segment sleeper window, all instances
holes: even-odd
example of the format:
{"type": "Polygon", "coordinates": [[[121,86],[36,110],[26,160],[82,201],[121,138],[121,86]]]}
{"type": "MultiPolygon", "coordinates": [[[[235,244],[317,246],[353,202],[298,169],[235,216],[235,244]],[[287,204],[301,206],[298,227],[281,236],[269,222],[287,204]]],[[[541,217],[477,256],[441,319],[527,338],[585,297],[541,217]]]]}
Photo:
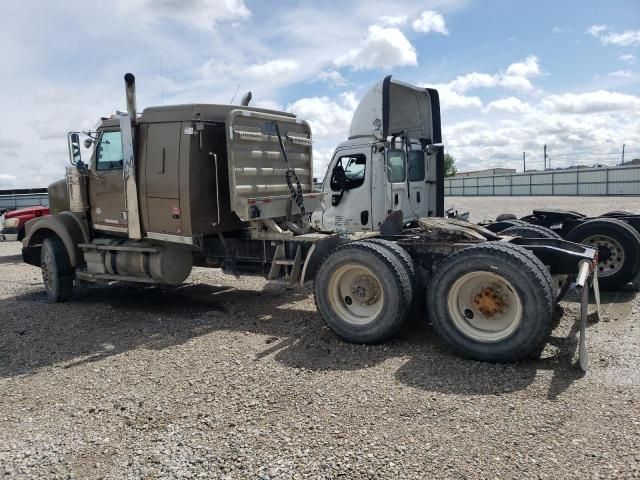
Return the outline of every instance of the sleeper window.
{"type": "Polygon", "coordinates": [[[425,168],[424,153],[420,150],[409,150],[409,179],[411,182],[418,181],[423,181],[425,178],[425,168]]]}

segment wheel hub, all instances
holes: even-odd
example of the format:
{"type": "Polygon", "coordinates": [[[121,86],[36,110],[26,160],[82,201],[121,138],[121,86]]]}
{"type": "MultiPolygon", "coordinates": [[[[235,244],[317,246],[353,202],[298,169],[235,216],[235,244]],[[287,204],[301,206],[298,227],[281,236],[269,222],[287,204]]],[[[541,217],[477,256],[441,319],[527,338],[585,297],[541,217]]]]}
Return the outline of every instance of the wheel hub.
{"type": "Polygon", "coordinates": [[[490,318],[503,315],[508,305],[504,298],[501,296],[499,288],[492,286],[484,286],[477,294],[473,296],[473,303],[478,311],[480,311],[486,318],[490,318]]]}
{"type": "Polygon", "coordinates": [[[377,302],[380,297],[381,290],[377,281],[369,275],[364,274],[362,275],[358,275],[354,280],[352,285],[351,292],[358,302],[364,305],[371,305],[377,302]]]}
{"type": "Polygon", "coordinates": [[[585,239],[581,242],[597,250],[598,254],[598,270],[600,276],[609,276],[618,272],[623,266],[625,259],[625,253],[620,243],[615,239],[606,235],[596,235],[585,239]]]}
{"type": "Polygon", "coordinates": [[[447,296],[448,309],[452,323],[462,334],[478,342],[497,342],[507,338],[515,332],[523,320],[523,307],[522,298],[508,279],[498,273],[479,270],[461,275],[452,285],[447,296]]]}

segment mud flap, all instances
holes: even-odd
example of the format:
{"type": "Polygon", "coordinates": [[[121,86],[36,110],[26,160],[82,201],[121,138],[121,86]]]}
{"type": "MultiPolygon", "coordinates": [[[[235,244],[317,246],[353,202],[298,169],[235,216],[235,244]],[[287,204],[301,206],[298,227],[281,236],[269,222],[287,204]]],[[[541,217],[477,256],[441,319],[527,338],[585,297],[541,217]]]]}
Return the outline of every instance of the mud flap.
{"type": "Polygon", "coordinates": [[[580,293],[581,304],[580,323],[580,333],[578,354],[579,364],[582,371],[587,373],[589,365],[589,356],[586,343],[586,331],[588,318],[589,300],[589,275],[592,270],[591,287],[593,291],[596,304],[596,312],[599,319],[600,317],[600,298],[597,273],[597,269],[592,266],[591,262],[583,261],[580,265],[579,273],[576,282],[576,287],[580,293]]]}

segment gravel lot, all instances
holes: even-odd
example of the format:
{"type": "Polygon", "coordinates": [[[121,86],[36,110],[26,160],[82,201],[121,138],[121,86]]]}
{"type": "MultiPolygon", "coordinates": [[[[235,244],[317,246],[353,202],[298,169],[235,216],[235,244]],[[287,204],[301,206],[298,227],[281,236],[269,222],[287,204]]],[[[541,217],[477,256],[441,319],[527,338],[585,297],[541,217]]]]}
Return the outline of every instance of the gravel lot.
{"type": "MultiPolygon", "coordinates": [[[[540,358],[505,366],[464,360],[452,355],[422,318],[414,318],[391,343],[372,347],[344,344],[323,326],[308,289],[290,290],[255,279],[236,279],[214,270],[196,269],[184,287],[167,289],[114,286],[79,291],[73,303],[50,305],[45,302],[39,270],[21,263],[19,243],[0,243],[0,474],[10,478],[281,478],[550,478],[640,478],[640,300],[634,287],[603,298],[603,318],[588,328],[592,370],[585,376],[575,367],[576,336],[572,327],[577,304],[563,301],[558,312],[558,325],[540,358]]],[[[544,198],[476,199],[446,199],[462,210],[471,210],[472,219],[491,218],[505,209],[524,215],[535,205],[559,204],[544,198]]],[[[579,198],[563,206],[593,213],[630,206],[628,200],[579,198]]],[[[634,199],[633,209],[640,210],[640,200],[634,199]]]]}

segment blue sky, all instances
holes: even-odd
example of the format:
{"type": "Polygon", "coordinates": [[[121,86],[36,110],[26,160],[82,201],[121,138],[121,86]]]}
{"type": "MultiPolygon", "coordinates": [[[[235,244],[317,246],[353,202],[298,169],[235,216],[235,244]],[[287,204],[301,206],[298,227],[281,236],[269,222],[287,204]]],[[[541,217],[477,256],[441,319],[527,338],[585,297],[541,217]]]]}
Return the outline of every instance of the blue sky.
{"type": "Polygon", "coordinates": [[[521,168],[522,151],[527,151],[529,168],[542,167],[542,146],[547,143],[553,166],[600,162],[617,164],[622,143],[626,143],[627,158],[640,156],[640,1],[599,1],[415,0],[304,1],[200,0],[117,0],[90,3],[67,0],[45,2],[4,0],[0,6],[0,50],[4,65],[0,79],[0,102],[4,114],[0,122],[0,188],[42,186],[61,176],[67,161],[65,132],[93,126],[99,117],[124,108],[122,75],[129,70],[137,75],[139,106],[193,102],[228,103],[238,88],[237,102],[244,91],[253,90],[254,105],[290,110],[310,121],[314,130],[316,171],[320,177],[335,146],[346,137],[353,109],[369,86],[387,74],[417,84],[438,88],[441,93],[444,142],[461,170],[503,166],[521,168]]]}

